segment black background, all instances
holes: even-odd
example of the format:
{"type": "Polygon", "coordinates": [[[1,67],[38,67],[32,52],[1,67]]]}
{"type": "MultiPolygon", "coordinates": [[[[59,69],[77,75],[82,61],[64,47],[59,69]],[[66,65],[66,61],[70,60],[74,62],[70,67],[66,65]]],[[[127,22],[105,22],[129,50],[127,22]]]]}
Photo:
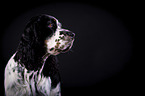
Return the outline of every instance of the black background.
{"type": "Polygon", "coordinates": [[[43,13],[49,14],[54,16],[61,22],[64,27],[69,29],[75,33],[76,33],[76,39],[73,46],[72,51],[64,54],[60,54],[58,57],[60,64],[60,71],[62,79],[62,96],[96,96],[100,94],[103,95],[124,95],[126,94],[131,95],[136,93],[139,94],[141,81],[140,72],[141,66],[140,68],[141,63],[139,62],[140,56],[139,50],[140,50],[138,41],[140,32],[138,29],[138,23],[140,12],[139,6],[137,2],[125,2],[117,1],[113,2],[107,1],[100,1],[100,2],[93,0],[85,1],[74,1],[70,2],[62,1],[55,1],[43,0],[35,1],[31,0],[31,2],[26,0],[22,0],[18,2],[14,2],[4,1],[1,5],[1,34],[0,40],[1,46],[0,57],[1,65],[0,63],[1,71],[0,69],[1,89],[1,94],[4,94],[4,86],[3,82],[4,78],[4,68],[7,62],[10,57],[16,50],[21,34],[26,23],[32,16],[37,15],[43,13]]]}

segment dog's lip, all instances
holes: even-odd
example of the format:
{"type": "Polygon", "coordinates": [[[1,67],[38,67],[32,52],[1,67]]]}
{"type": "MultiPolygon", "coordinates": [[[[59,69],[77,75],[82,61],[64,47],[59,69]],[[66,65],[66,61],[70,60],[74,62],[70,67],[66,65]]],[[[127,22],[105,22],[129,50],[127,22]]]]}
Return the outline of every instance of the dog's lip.
{"type": "Polygon", "coordinates": [[[68,52],[71,47],[71,45],[69,45],[66,49],[62,50],[62,53],[68,52]]]}
{"type": "Polygon", "coordinates": [[[71,41],[73,42],[69,43],[69,45],[66,49],[62,50],[62,53],[68,52],[71,48],[73,44],[74,40],[71,41]]]}

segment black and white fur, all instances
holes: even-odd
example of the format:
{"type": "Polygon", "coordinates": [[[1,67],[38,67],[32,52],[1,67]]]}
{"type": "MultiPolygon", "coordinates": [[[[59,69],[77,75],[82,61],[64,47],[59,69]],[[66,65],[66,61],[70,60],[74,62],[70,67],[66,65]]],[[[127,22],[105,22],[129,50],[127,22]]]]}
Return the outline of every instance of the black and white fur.
{"type": "Polygon", "coordinates": [[[5,70],[5,79],[4,83],[5,87],[5,92],[6,96],[61,96],[60,79],[56,57],[54,57],[60,53],[66,52],[72,47],[74,39],[74,33],[66,29],[61,29],[62,25],[61,24],[55,17],[48,15],[43,14],[32,18],[31,19],[26,26],[23,33],[17,50],[7,63],[5,70]]]}

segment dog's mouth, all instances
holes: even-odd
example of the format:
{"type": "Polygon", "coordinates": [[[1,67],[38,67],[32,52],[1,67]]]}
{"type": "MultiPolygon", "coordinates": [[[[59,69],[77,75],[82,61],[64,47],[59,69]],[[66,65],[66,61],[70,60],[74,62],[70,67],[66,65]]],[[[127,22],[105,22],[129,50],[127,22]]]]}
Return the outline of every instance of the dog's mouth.
{"type": "MultiPolygon", "coordinates": [[[[73,44],[73,41],[71,42],[68,44],[67,44],[65,48],[59,48],[55,49],[55,53],[54,54],[56,55],[60,53],[64,53],[68,52],[71,48],[73,44]]],[[[63,44],[63,46],[64,46],[64,45],[63,44]]]]}
{"type": "Polygon", "coordinates": [[[68,45],[66,48],[62,50],[62,53],[64,53],[68,52],[71,48],[73,44],[74,40],[74,38],[68,45]]]}
{"type": "Polygon", "coordinates": [[[71,48],[71,45],[66,48],[67,49],[62,50],[62,53],[68,52],[71,48]]]}

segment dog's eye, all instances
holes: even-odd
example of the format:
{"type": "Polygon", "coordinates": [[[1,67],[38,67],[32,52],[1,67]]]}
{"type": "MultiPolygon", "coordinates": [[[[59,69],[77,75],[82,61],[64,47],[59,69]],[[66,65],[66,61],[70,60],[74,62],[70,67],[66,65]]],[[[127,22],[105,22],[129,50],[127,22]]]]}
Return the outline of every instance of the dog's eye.
{"type": "Polygon", "coordinates": [[[49,24],[48,27],[51,28],[53,27],[53,24],[49,24]]]}

